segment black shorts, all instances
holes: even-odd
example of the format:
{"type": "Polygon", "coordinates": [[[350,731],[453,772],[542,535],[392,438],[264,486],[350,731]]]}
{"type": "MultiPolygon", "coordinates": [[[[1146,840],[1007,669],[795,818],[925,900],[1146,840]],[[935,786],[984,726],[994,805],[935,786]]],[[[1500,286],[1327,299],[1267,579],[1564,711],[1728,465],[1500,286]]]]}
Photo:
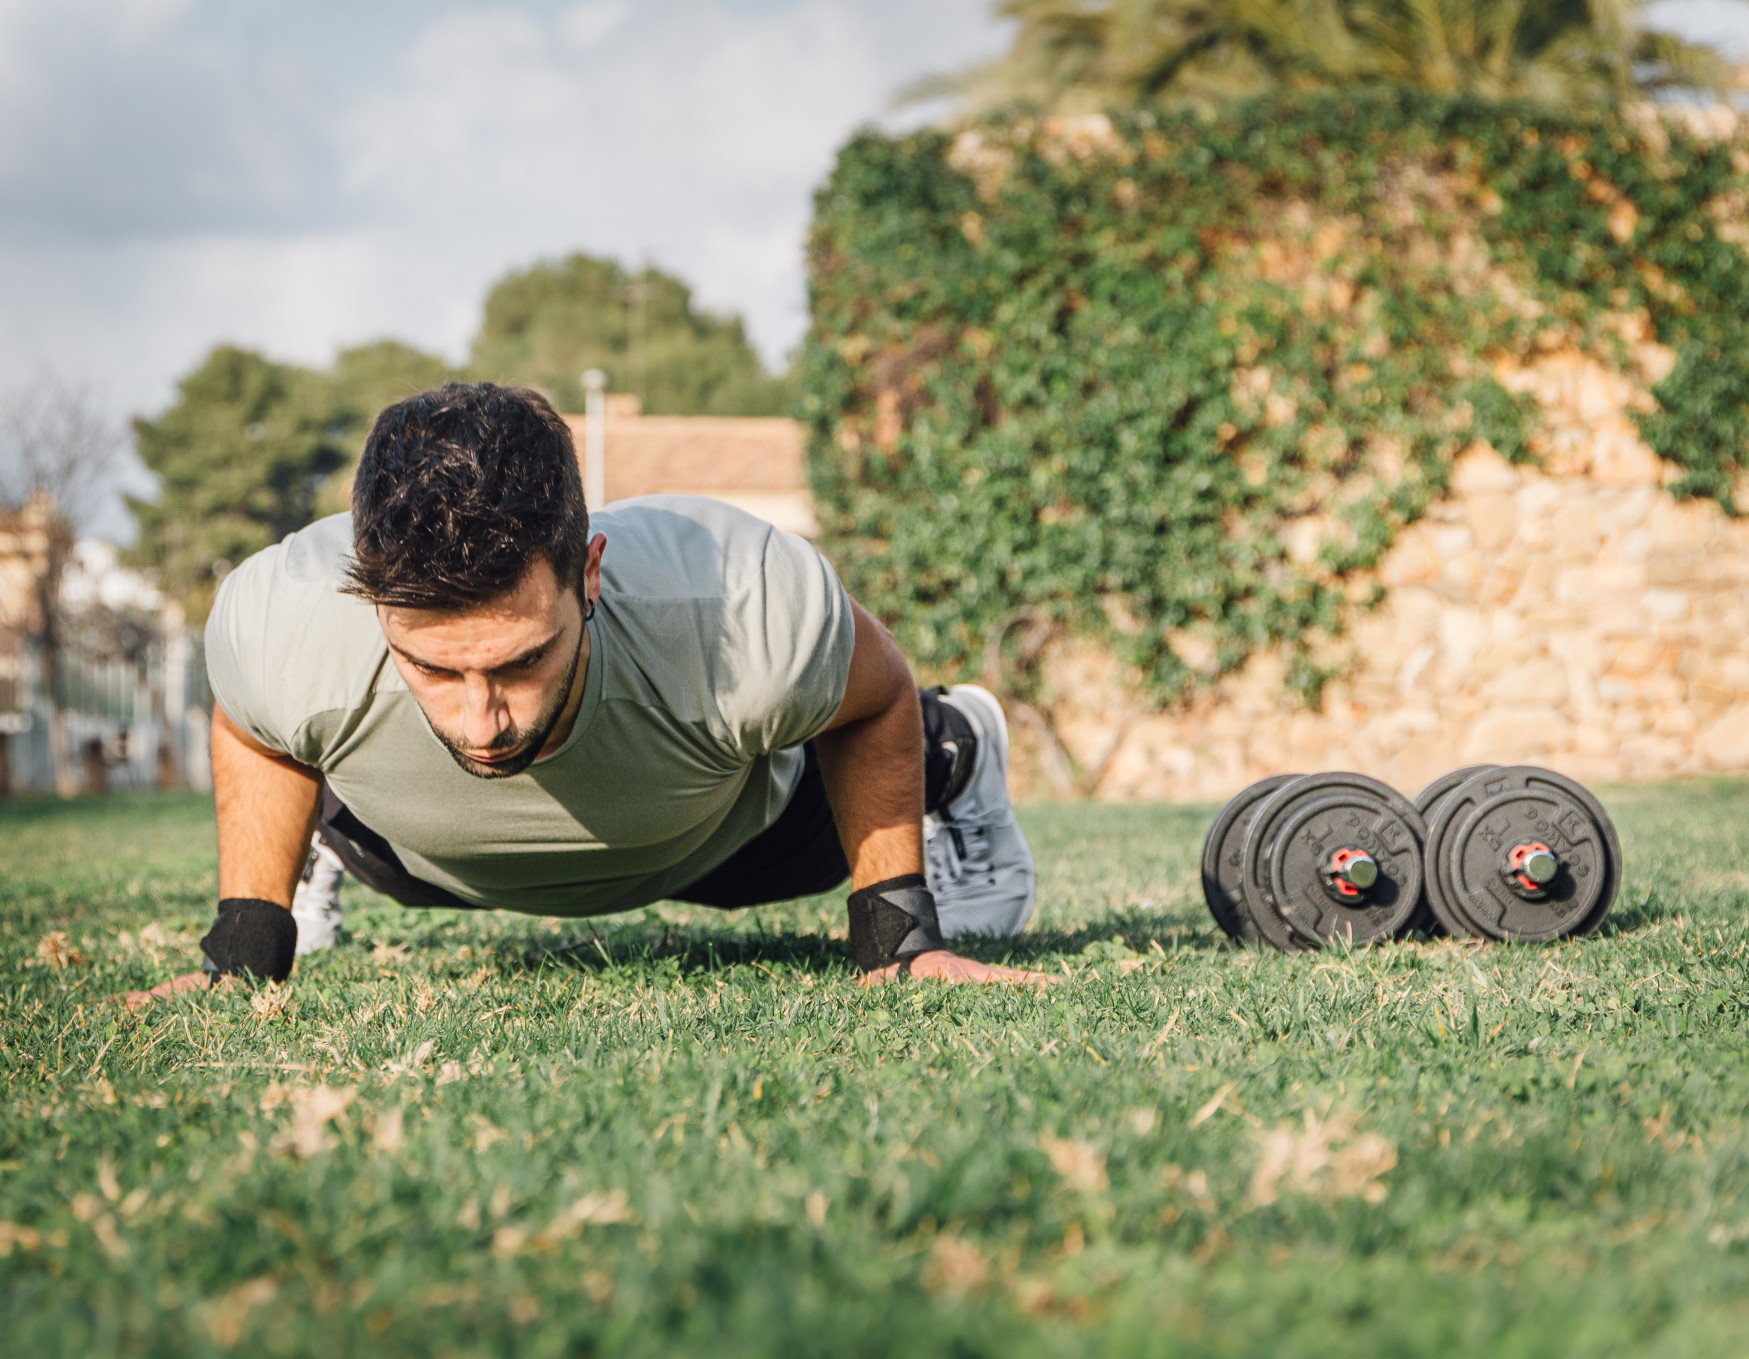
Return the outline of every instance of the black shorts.
{"type": "MultiPolygon", "coordinates": [[[[699,880],[673,895],[673,899],[712,907],[733,909],[794,899],[832,890],[849,876],[849,869],[822,778],[815,744],[805,743],[803,772],[784,810],[772,824],[699,880]]],[[[476,905],[410,874],[384,837],[369,828],[325,785],[317,831],[355,879],[405,906],[477,909],[476,905]]],[[[968,761],[975,742],[963,716],[932,692],[921,694],[925,732],[925,803],[931,811],[947,798],[957,769],[954,743],[968,761]]]]}

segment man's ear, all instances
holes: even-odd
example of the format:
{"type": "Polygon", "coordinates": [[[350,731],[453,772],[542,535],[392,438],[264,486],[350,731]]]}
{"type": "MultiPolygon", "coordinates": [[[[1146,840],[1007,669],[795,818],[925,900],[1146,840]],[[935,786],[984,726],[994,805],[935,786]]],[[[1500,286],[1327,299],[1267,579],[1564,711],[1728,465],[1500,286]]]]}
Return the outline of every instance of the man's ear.
{"type": "Polygon", "coordinates": [[[588,616],[601,591],[601,565],[607,542],[606,534],[596,533],[587,546],[583,576],[582,595],[583,612],[588,616]]]}

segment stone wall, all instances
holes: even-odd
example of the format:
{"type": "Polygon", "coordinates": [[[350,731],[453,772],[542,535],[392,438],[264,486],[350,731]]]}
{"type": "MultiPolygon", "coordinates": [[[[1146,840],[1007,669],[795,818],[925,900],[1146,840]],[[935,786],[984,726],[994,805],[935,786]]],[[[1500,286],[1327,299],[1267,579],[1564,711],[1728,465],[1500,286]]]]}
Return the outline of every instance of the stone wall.
{"type": "Polygon", "coordinates": [[[1672,359],[1627,317],[1609,362],[1555,337],[1529,363],[1502,362],[1495,373],[1505,385],[1533,396],[1540,412],[1535,465],[1509,465],[1484,443],[1470,446],[1455,467],[1450,494],[1397,540],[1376,574],[1387,591],[1382,605],[1353,615],[1329,659],[1346,662],[1347,675],[1326,688],[1321,712],[1301,708],[1282,693],[1283,658],[1267,653],[1180,710],[1153,712],[1107,651],[1082,642],[1052,642],[1041,659],[1048,709],[1015,708],[1013,783],[1019,796],[1091,795],[1104,799],[1218,800],[1268,773],[1346,768],[1368,772],[1410,793],[1447,769],[1478,762],[1536,762],[1593,782],[1658,778],[1700,771],[1749,771],[1749,520],[1732,520],[1711,501],[1677,501],[1664,488],[1672,473],[1640,439],[1631,417],[1672,359]]]}

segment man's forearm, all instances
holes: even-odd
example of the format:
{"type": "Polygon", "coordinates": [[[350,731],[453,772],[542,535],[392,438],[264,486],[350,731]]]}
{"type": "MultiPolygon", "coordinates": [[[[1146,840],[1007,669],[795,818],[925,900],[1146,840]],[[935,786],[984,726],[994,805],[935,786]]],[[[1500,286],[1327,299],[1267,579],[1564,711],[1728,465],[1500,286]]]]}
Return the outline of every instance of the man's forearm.
{"type": "Polygon", "coordinates": [[[903,875],[923,872],[922,822],[924,794],[922,717],[915,690],[906,674],[904,686],[886,710],[822,734],[817,740],[823,780],[851,869],[851,887],[855,889],[903,875]]]}
{"type": "Polygon", "coordinates": [[[322,786],[317,772],[258,746],[215,706],[211,743],[213,778],[218,837],[220,898],[256,898],[290,908],[297,883],[306,861],[322,786]]]}

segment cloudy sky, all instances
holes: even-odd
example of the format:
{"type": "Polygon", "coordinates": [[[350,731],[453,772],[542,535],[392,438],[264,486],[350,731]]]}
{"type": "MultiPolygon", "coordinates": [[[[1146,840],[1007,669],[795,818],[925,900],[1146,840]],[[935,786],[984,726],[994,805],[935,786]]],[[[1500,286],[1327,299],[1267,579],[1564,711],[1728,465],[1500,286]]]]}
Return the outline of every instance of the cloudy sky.
{"type": "Polygon", "coordinates": [[[692,281],[707,304],[744,313],[760,350],[774,363],[798,340],[804,321],[799,249],[811,192],[852,127],[890,114],[892,92],[910,79],[1000,50],[1002,33],[979,0],[81,0],[0,0],[0,386],[45,367],[97,387],[118,410],[153,410],[168,401],[173,381],[221,338],[301,360],[324,362],[337,345],[389,334],[460,357],[489,282],[508,268],[576,248],[662,264],[692,281]]]}
{"type": "MultiPolygon", "coordinates": [[[[460,357],[489,282],[508,268],[577,248],[661,264],[692,281],[707,304],[745,314],[760,350],[775,364],[798,339],[804,324],[800,245],[811,193],[847,132],[868,119],[892,120],[893,91],[921,74],[955,68],[1000,50],[1005,33],[980,0],[0,0],[0,390],[45,369],[91,385],[117,414],[162,408],[176,378],[220,339],[256,346],[274,355],[323,363],[337,346],[389,334],[460,357]]],[[[1668,0],[1658,11],[1691,29],[1749,48],[1749,7],[1729,0],[1668,0]]]]}

